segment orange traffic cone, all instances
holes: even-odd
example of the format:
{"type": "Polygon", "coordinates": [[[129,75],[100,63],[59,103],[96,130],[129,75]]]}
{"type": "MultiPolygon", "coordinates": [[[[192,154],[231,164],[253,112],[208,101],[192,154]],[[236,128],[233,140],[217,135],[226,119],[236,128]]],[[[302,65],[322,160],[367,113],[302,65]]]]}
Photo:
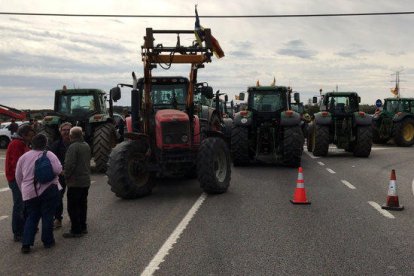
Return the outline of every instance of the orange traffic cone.
{"type": "Polygon", "coordinates": [[[391,172],[390,180],[389,185],[386,205],[382,205],[382,209],[391,210],[396,210],[400,211],[404,209],[403,205],[399,205],[399,201],[397,193],[396,174],[394,168],[391,172]]]}
{"type": "Polygon", "coordinates": [[[306,195],[306,193],[304,185],[303,172],[302,167],[299,167],[298,170],[298,175],[297,184],[295,189],[294,196],[293,200],[290,200],[291,203],[296,204],[311,204],[311,202],[307,200],[306,195]]]}

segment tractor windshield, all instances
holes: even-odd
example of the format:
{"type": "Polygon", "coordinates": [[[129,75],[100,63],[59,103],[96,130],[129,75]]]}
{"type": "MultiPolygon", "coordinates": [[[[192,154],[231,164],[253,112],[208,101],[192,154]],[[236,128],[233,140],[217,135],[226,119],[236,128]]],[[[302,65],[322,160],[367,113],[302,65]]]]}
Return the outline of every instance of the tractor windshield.
{"type": "Polygon", "coordinates": [[[252,106],[253,109],[260,112],[275,112],[279,110],[284,108],[283,101],[281,94],[282,93],[276,93],[273,91],[261,91],[257,93],[254,93],[254,94],[252,98],[253,101],[252,106]]]}
{"type": "MultiPolygon", "coordinates": [[[[384,109],[387,111],[391,113],[404,112],[411,112],[410,107],[410,101],[406,100],[388,100],[385,102],[384,109]]],[[[414,112],[414,105],[412,108],[414,112]]]]}
{"type": "Polygon", "coordinates": [[[358,111],[358,100],[356,97],[340,96],[331,96],[326,99],[327,107],[330,112],[343,113],[350,113],[358,111]]]}
{"type": "Polygon", "coordinates": [[[187,88],[185,84],[170,84],[164,85],[153,84],[151,87],[151,97],[153,104],[159,108],[165,109],[166,108],[176,108],[181,109],[185,107],[187,95],[187,88]]]}
{"type": "Polygon", "coordinates": [[[57,111],[63,114],[70,115],[77,115],[90,113],[96,111],[95,101],[94,99],[94,95],[72,94],[67,95],[61,95],[58,101],[58,106],[57,111]]]}

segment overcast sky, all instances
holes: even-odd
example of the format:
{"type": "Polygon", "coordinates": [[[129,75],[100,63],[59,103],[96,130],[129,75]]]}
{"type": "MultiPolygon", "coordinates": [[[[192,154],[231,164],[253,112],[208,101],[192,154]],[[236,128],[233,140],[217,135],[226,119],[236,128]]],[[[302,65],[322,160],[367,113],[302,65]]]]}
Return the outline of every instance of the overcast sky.
{"type": "MultiPolygon", "coordinates": [[[[332,91],[338,86],[340,91],[358,91],[363,103],[374,104],[376,99],[392,96],[389,89],[393,86],[391,73],[401,69],[401,96],[414,97],[414,15],[393,16],[301,18],[223,19],[201,18],[201,25],[210,28],[220,43],[226,56],[219,60],[215,59],[199,72],[199,81],[207,81],[213,87],[232,96],[255,84],[258,79],[262,85],[270,84],[275,75],[277,85],[293,86],[293,90],[300,92],[303,101],[319,93],[320,87],[325,91],[332,91]]],[[[69,88],[97,88],[108,91],[118,83],[131,83],[131,72],[135,71],[139,76],[143,73],[140,51],[146,28],[163,29],[194,29],[194,19],[55,17],[18,16],[0,15],[0,103],[18,108],[53,108],[53,92],[66,84],[69,88]]],[[[387,12],[414,11],[414,1],[408,0],[260,0],[251,1],[219,0],[200,1],[188,0],[146,0],[56,1],[52,0],[34,1],[20,1],[0,0],[0,11],[5,12],[111,14],[132,14],[193,15],[196,2],[200,15],[240,15],[387,12]]],[[[155,69],[154,75],[188,75],[189,66],[177,65],[167,71],[155,69]]],[[[124,88],[120,105],[130,105],[130,92],[124,88]]],[[[181,42],[190,44],[194,37],[189,37],[181,42]]]]}

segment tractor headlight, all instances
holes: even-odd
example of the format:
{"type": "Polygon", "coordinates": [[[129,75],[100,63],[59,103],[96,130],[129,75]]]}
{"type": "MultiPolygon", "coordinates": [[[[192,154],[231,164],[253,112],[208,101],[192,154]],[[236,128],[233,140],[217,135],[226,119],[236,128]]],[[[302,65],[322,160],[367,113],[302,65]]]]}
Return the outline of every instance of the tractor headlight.
{"type": "Polygon", "coordinates": [[[187,143],[188,141],[188,136],[186,135],[182,135],[181,140],[183,143],[187,143]]]}

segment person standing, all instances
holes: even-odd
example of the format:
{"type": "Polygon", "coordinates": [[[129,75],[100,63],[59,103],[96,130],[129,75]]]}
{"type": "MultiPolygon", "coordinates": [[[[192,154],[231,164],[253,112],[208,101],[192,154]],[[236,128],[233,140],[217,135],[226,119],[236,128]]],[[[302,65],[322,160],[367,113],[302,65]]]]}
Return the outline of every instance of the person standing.
{"type": "Polygon", "coordinates": [[[7,127],[11,133],[11,135],[12,135],[17,132],[18,128],[19,127],[17,123],[16,123],[14,118],[12,118],[11,121],[10,125],[7,127]]]}
{"type": "Polygon", "coordinates": [[[40,218],[42,219],[42,228],[41,239],[45,248],[49,248],[55,245],[53,230],[53,219],[60,196],[59,190],[62,189],[58,180],[58,176],[62,171],[62,166],[59,160],[53,152],[47,151],[46,155],[50,162],[55,176],[52,181],[45,183],[38,183],[35,180],[34,169],[36,160],[40,158],[46,149],[47,143],[47,137],[42,134],[38,134],[32,138],[32,149],[24,154],[18,161],[16,169],[16,182],[21,192],[26,210],[27,216],[24,227],[22,242],[22,253],[28,253],[32,250],[30,247],[34,245],[34,240],[40,218]]]}
{"type": "MultiPolygon", "coordinates": [[[[63,167],[63,171],[65,167],[64,163],[66,152],[70,144],[69,132],[72,127],[72,124],[68,122],[65,122],[60,125],[59,129],[61,137],[50,145],[50,149],[58,158],[63,167]]],[[[64,173],[59,175],[59,180],[61,187],[62,185],[62,190],[60,190],[61,197],[58,204],[54,218],[54,228],[56,229],[62,227],[63,211],[63,200],[66,189],[66,185],[64,173]]]]}
{"type": "Polygon", "coordinates": [[[67,188],[67,207],[71,223],[71,230],[63,235],[64,238],[73,238],[80,237],[87,233],[87,226],[86,222],[87,218],[87,200],[90,183],[90,171],[91,151],[89,145],[84,141],[81,127],[76,126],[70,129],[70,139],[71,143],[65,155],[65,168],[64,172],[67,188]]]}
{"type": "Polygon", "coordinates": [[[12,140],[9,144],[6,152],[5,169],[5,173],[8,183],[9,187],[12,192],[13,201],[12,222],[12,229],[14,236],[14,241],[19,242],[22,238],[24,226],[24,209],[22,197],[21,193],[17,185],[16,181],[15,174],[17,163],[20,157],[26,152],[30,150],[29,145],[32,139],[35,134],[30,125],[24,125],[19,127],[16,133],[13,135],[12,140]]]}

